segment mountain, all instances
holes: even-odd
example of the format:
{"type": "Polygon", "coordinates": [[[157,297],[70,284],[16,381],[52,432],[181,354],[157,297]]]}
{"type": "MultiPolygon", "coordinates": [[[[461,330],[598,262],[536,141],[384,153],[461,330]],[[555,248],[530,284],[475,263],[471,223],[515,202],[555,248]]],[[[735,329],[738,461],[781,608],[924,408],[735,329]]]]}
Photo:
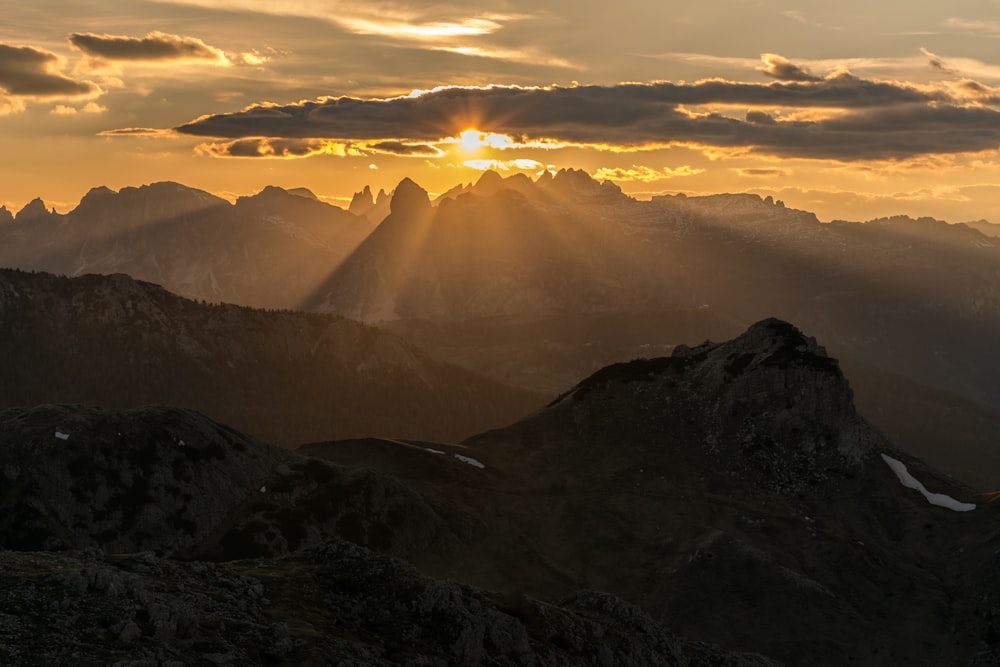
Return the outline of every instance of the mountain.
{"type": "Polygon", "coordinates": [[[260,307],[287,308],[299,301],[362,241],[371,229],[368,221],[317,200],[314,195],[268,187],[256,196],[239,198],[235,204],[205,192],[174,183],[166,182],[115,191],[102,187],[91,190],[72,211],[64,215],[49,214],[40,200],[35,200],[16,215],[15,224],[0,227],[0,265],[79,276],[86,273],[126,273],[135,278],[155,282],[186,297],[212,301],[227,301],[260,307]]]}
{"type": "Polygon", "coordinates": [[[613,364],[583,380],[548,405],[513,424],[452,444],[374,438],[319,442],[291,451],[272,447],[185,409],[154,407],[122,412],[66,404],[0,411],[0,469],[6,482],[0,504],[0,599],[8,616],[1,620],[0,653],[8,664],[22,664],[26,654],[109,662],[128,657],[230,663],[324,664],[335,658],[366,664],[663,664],[692,665],[843,664],[895,665],[986,664],[1000,654],[994,619],[1000,611],[994,553],[1000,547],[995,504],[896,448],[858,414],[839,364],[817,342],[786,322],[768,318],[729,341],[675,349],[671,356],[613,364]]]}
{"type": "Polygon", "coordinates": [[[964,224],[978,231],[987,236],[994,237],[1000,237],[1000,224],[996,223],[992,223],[986,220],[965,222],[964,224]]]}
{"type": "MultiPolygon", "coordinates": [[[[748,194],[699,197],[665,196],[637,202],[609,183],[599,184],[582,171],[565,170],[546,178],[484,176],[476,183],[451,190],[429,206],[395,209],[307,301],[308,309],[342,314],[372,322],[412,320],[448,325],[481,319],[485,331],[490,318],[552,319],[621,313],[624,327],[635,311],[680,312],[709,307],[721,318],[747,324],[772,315],[792,320],[821,336],[838,356],[846,357],[1000,410],[1000,380],[991,370],[1000,364],[1000,350],[993,343],[1000,333],[1000,244],[966,225],[952,225],[932,219],[893,218],[871,221],[822,223],[811,213],[790,209],[780,201],[748,194]]],[[[658,339],[652,345],[695,344],[698,340],[658,339]]]]}
{"type": "MultiPolygon", "coordinates": [[[[41,201],[28,206],[38,218],[0,225],[0,263],[65,273],[124,271],[194,298],[325,312],[383,324],[439,358],[525,389],[555,393],[582,376],[618,359],[667,353],[677,346],[735,335],[751,323],[772,315],[793,321],[823,339],[833,354],[861,371],[852,378],[867,416],[950,471],[968,471],[973,450],[985,453],[1000,421],[1000,347],[1000,242],[967,224],[898,217],[861,222],[820,222],[815,215],[758,195],[662,196],[638,202],[609,182],[599,183],[583,171],[568,169],[534,179],[486,172],[476,182],[458,186],[434,199],[408,178],[390,194],[361,190],[351,203],[356,216],[318,201],[310,193],[272,188],[233,203],[172,183],[113,191],[97,188],[68,216],[52,215],[41,201]],[[936,429],[905,428],[908,413],[922,404],[939,417],[936,429]],[[881,392],[887,381],[909,396],[881,392]],[[939,445],[928,442],[933,431],[941,436],[939,445]],[[925,403],[936,395],[945,406],[925,403]],[[950,410],[956,399],[968,408],[950,410]]],[[[987,488],[1000,478],[1000,464],[987,463],[976,471],[975,484],[987,488]]]]}
{"type": "Polygon", "coordinates": [[[543,402],[541,396],[509,388],[432,359],[403,340],[372,327],[333,316],[254,310],[246,307],[201,304],[178,297],[157,286],[120,275],[68,278],[0,269],[0,321],[5,335],[0,340],[0,408],[57,402],[94,404],[122,408],[162,403],[194,408],[265,440],[290,446],[318,439],[364,435],[453,439],[506,422],[543,402]]]}
{"type": "MultiPolygon", "coordinates": [[[[571,208],[559,203],[564,190],[572,190],[578,176],[561,171],[545,192],[544,205],[538,205],[516,189],[494,189],[484,177],[475,188],[455,198],[444,196],[433,206],[426,192],[408,179],[396,187],[389,216],[316,291],[304,307],[321,312],[334,312],[371,322],[404,318],[457,319],[511,314],[542,315],[595,311],[636,306],[658,290],[663,293],[646,306],[662,303],[672,289],[650,256],[636,257],[635,247],[619,224],[602,218],[599,207],[608,193],[584,191],[579,207],[571,208]],[[480,196],[478,188],[484,183],[489,196],[480,196]],[[589,212],[584,203],[598,207],[589,212]]],[[[529,180],[526,187],[536,188],[529,180]]]]}
{"type": "MultiPolygon", "coordinates": [[[[410,482],[424,494],[446,491],[459,507],[476,508],[488,529],[444,556],[419,555],[414,561],[425,571],[499,589],[510,585],[547,600],[581,589],[605,590],[641,607],[684,636],[716,643],[733,650],[758,652],[789,664],[960,664],[988,646],[989,633],[981,618],[991,603],[976,597],[952,560],[965,547],[980,569],[993,558],[979,542],[997,517],[974,492],[899,450],[857,414],[839,365],[816,342],[785,322],[764,320],[729,342],[677,348],[671,357],[637,360],[604,368],[538,412],[517,423],[467,440],[465,456],[482,464],[480,483],[472,485],[421,474],[410,482]],[[960,616],[968,622],[959,634],[950,619],[960,616]],[[925,494],[908,487],[914,479],[930,490],[925,494]],[[981,620],[971,623],[973,607],[981,620]]],[[[325,443],[302,448],[302,453],[388,472],[408,458],[436,456],[386,444],[325,443]]]]}

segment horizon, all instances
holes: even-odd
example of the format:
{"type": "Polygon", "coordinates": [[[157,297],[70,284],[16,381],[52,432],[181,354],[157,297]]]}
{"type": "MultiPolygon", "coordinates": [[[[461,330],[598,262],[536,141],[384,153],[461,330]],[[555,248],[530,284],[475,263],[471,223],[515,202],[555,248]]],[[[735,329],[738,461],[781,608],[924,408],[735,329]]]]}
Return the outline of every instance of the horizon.
{"type": "Polygon", "coordinates": [[[438,194],[491,168],[505,175],[579,168],[641,200],[659,194],[750,193],[773,197],[824,219],[864,220],[895,215],[927,216],[954,222],[991,220],[1000,200],[1000,65],[995,56],[1000,25],[986,7],[951,7],[925,2],[909,6],[905,14],[886,7],[736,0],[705,7],[550,3],[541,8],[524,0],[485,0],[467,6],[411,3],[268,3],[224,0],[159,0],[131,4],[40,1],[11,7],[0,31],[0,126],[6,151],[0,202],[15,212],[37,196],[60,211],[70,209],[92,187],[120,188],[170,180],[232,199],[272,186],[308,188],[323,200],[345,206],[364,185],[389,190],[406,176],[438,194]]]}

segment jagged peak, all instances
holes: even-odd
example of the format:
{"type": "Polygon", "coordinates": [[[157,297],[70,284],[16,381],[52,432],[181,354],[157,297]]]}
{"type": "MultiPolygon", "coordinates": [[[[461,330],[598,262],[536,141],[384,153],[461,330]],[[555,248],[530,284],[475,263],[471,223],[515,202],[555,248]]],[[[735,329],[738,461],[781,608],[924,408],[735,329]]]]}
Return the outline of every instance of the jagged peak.
{"type": "Polygon", "coordinates": [[[406,211],[420,211],[431,208],[428,192],[409,178],[404,178],[397,186],[393,192],[392,198],[390,204],[390,212],[395,213],[406,211]]]}
{"type": "Polygon", "coordinates": [[[14,221],[14,216],[8,208],[4,205],[0,205],[0,224],[10,223],[14,221]]]}
{"type": "Polygon", "coordinates": [[[488,170],[484,171],[475,184],[474,188],[495,188],[501,186],[504,180],[504,179],[499,173],[489,168],[488,170]]]}
{"type": "Polygon", "coordinates": [[[366,184],[362,191],[354,193],[348,208],[349,212],[356,215],[363,215],[376,205],[373,196],[372,191],[370,186],[366,184]]]}
{"type": "Polygon", "coordinates": [[[47,217],[52,214],[54,214],[54,210],[50,213],[42,199],[36,197],[24,206],[15,216],[15,220],[19,222],[23,222],[37,219],[47,217]]]}
{"type": "Polygon", "coordinates": [[[239,199],[247,199],[271,197],[295,197],[319,201],[315,194],[309,189],[304,187],[288,189],[272,185],[267,185],[258,193],[249,198],[243,197],[239,199]]]}

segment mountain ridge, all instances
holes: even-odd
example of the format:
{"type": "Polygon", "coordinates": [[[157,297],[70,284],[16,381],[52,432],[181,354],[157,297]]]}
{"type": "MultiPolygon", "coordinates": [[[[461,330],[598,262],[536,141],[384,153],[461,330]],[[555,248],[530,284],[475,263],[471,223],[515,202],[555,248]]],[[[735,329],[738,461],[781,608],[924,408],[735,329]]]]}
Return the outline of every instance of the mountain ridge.
{"type": "Polygon", "coordinates": [[[529,649],[557,664],[573,664],[596,632],[613,645],[644,651],[605,659],[679,664],[765,664],[762,654],[789,664],[970,664],[1000,649],[990,632],[1000,581],[990,566],[999,543],[994,504],[896,448],[858,415],[839,365],[816,340],[783,320],[767,319],[728,341],[676,348],[672,356],[624,362],[586,377],[553,403],[511,424],[451,445],[413,440],[317,442],[293,452],[266,445],[184,409],[154,407],[125,412],[61,404],[0,412],[0,470],[9,484],[0,511],[4,539],[28,549],[73,549],[0,559],[25,575],[5,593],[5,608],[91,633],[82,645],[109,655],[164,650],[194,658],[229,652],[255,663],[274,650],[279,664],[307,664],[325,654],[395,664],[402,636],[426,626],[410,613],[425,594],[450,601],[425,607],[447,642],[410,640],[411,650],[469,664],[491,664],[490,653],[509,654],[511,643],[467,627],[529,628],[529,649]],[[240,649],[208,625],[184,623],[182,610],[228,609],[231,618],[254,619],[240,649]],[[931,492],[978,506],[968,513],[937,506],[897,477],[886,455],[931,492]],[[92,599],[102,616],[61,616],[34,581],[68,587],[55,598],[71,614],[92,599]],[[135,601],[104,617],[108,602],[135,601]],[[686,639],[664,644],[666,626],[686,639]],[[214,603],[182,592],[208,589],[214,603]],[[57,567],[79,579],[51,579],[57,567]],[[163,586],[168,576],[190,588],[163,586]],[[598,624],[586,627],[567,610],[598,624]]]}

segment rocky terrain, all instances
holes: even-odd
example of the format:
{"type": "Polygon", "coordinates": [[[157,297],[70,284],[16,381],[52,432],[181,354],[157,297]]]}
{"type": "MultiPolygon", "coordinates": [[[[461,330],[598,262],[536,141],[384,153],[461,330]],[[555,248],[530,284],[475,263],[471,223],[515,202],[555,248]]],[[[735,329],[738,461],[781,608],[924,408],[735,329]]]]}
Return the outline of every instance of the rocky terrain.
{"type": "Polygon", "coordinates": [[[544,403],[541,395],[509,388],[435,360],[394,335],[335,316],[255,310],[246,307],[200,304],[123,275],[66,278],[0,269],[0,375],[0,408],[58,402],[128,408],[151,404],[166,404],[197,409],[220,421],[277,444],[291,445],[322,438],[368,436],[456,439],[507,422],[544,403]]]}
{"type": "Polygon", "coordinates": [[[671,356],[609,365],[523,420],[455,444],[372,438],[319,442],[291,451],[270,446],[184,409],[152,408],[123,412],[60,404],[0,412],[2,606],[0,653],[11,664],[71,661],[105,664],[328,664],[583,664],[748,665],[752,664],[877,665],[990,664],[1000,650],[993,619],[1000,613],[1000,582],[993,567],[999,536],[992,497],[979,495],[900,450],[858,415],[838,363],[818,343],[784,321],[769,318],[728,342],[676,348],[671,356]]]}

